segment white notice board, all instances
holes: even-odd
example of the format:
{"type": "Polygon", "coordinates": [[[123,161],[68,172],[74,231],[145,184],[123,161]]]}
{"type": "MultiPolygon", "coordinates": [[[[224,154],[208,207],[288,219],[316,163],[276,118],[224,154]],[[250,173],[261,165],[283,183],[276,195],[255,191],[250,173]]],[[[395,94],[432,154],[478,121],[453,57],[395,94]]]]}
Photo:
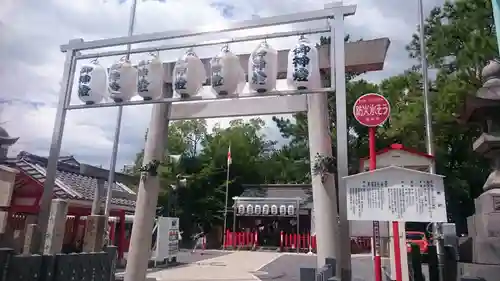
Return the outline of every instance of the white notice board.
{"type": "Polygon", "coordinates": [[[345,177],[347,188],[347,196],[348,220],[369,221],[393,221],[416,222],[447,222],[445,195],[443,181],[443,176],[393,166],[389,167],[345,177]]]}
{"type": "Polygon", "coordinates": [[[179,235],[179,218],[173,217],[158,217],[157,222],[158,227],[157,232],[157,236],[156,247],[154,253],[154,261],[162,261],[165,259],[170,259],[177,256],[179,251],[179,243],[178,239],[179,235]]]}

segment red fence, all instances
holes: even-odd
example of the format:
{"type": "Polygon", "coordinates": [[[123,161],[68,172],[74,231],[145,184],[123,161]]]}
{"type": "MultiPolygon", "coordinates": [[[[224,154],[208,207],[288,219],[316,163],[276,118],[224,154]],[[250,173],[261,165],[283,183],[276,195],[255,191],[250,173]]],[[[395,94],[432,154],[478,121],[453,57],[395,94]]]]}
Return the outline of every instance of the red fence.
{"type": "MultiPolygon", "coordinates": [[[[302,251],[315,251],[317,245],[316,240],[316,236],[306,233],[299,234],[295,233],[288,233],[280,232],[280,246],[281,251],[289,251],[298,249],[302,251]]],[[[224,248],[252,248],[260,246],[258,232],[232,232],[228,230],[226,234],[226,238],[224,244],[224,248]]],[[[369,253],[371,250],[371,237],[351,237],[351,247],[352,253],[369,253]]]]}

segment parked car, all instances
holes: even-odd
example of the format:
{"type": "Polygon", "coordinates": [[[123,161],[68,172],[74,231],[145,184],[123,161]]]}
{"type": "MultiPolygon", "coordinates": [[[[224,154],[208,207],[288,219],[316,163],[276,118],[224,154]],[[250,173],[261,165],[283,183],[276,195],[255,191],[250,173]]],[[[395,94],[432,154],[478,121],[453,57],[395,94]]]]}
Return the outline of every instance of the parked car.
{"type": "Polygon", "coordinates": [[[414,231],[407,231],[406,234],[407,252],[411,252],[411,245],[414,244],[418,245],[422,254],[426,254],[428,250],[429,242],[427,238],[426,237],[424,232],[414,231]]]}

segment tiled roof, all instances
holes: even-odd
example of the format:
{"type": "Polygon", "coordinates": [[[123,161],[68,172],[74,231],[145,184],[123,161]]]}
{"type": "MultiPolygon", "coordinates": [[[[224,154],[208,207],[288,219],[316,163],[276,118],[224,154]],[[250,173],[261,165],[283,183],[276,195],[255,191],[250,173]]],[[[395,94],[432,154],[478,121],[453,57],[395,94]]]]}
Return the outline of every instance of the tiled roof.
{"type": "MultiPolygon", "coordinates": [[[[54,191],[54,195],[58,198],[65,199],[84,200],[93,201],[94,193],[97,188],[98,179],[93,177],[81,175],[79,172],[78,162],[71,156],[69,164],[66,158],[58,163],[58,168],[54,191]]],[[[45,180],[47,158],[42,157],[30,154],[22,151],[18,156],[15,165],[22,171],[29,176],[43,184],[45,180]]],[[[115,183],[113,186],[113,196],[111,203],[115,205],[131,207],[135,207],[135,193],[121,183],[115,183]]],[[[103,185],[107,189],[108,185],[106,180],[103,185]]]]}
{"type": "Polygon", "coordinates": [[[300,198],[303,200],[302,207],[308,209],[312,208],[312,189],[311,185],[307,184],[266,184],[262,185],[244,185],[245,190],[243,192],[239,197],[264,198],[300,198]]]}

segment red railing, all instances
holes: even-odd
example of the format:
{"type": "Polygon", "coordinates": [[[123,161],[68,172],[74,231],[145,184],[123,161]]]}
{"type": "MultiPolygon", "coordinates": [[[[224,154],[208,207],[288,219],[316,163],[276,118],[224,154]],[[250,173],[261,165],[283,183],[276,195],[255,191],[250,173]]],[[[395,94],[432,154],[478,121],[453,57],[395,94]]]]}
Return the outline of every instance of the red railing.
{"type": "MultiPolygon", "coordinates": [[[[290,251],[299,249],[301,251],[315,251],[317,246],[316,240],[316,236],[309,233],[284,233],[283,230],[280,234],[280,241],[279,246],[281,251],[290,251]]],[[[259,236],[258,232],[232,232],[228,230],[226,234],[226,238],[223,247],[236,249],[245,248],[253,248],[258,246],[259,236]]],[[[371,250],[371,237],[351,237],[351,245],[352,253],[369,253],[371,250]]]]}
{"type": "Polygon", "coordinates": [[[226,238],[224,244],[225,248],[229,248],[231,247],[235,248],[252,247],[258,246],[258,232],[232,232],[228,230],[226,233],[226,238]]]}

